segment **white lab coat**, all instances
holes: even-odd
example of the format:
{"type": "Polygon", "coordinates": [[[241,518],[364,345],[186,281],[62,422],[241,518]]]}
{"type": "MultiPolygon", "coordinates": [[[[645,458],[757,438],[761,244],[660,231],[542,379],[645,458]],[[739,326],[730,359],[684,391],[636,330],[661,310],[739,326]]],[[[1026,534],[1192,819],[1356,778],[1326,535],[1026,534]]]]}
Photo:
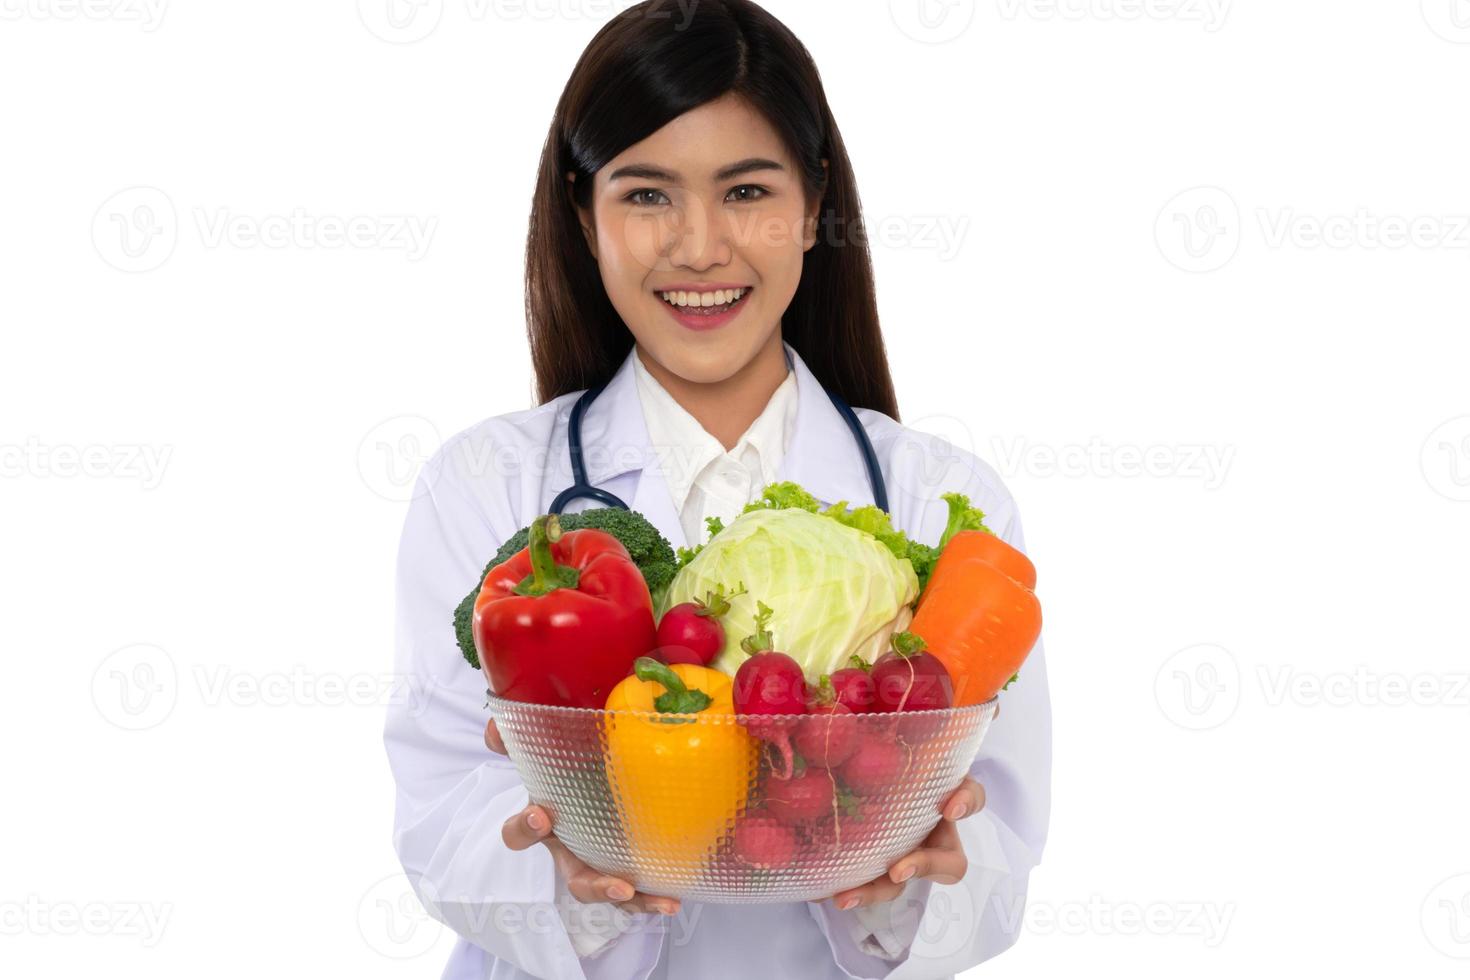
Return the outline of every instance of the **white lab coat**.
{"type": "MultiPolygon", "coordinates": [[[[509,760],[484,747],[485,681],[465,663],[455,643],[450,616],[502,542],[548,508],[556,494],[572,483],[567,446],[567,418],[579,393],[569,393],[538,407],[488,419],[450,438],[422,468],[403,528],[397,566],[397,667],[417,694],[390,707],[384,738],[397,788],[394,843],[407,876],[429,912],[461,936],[443,975],[454,980],[568,978],[595,980],[743,980],[763,978],[942,980],[996,955],[1014,942],[1021,927],[1029,871],[1039,862],[1046,837],[1050,798],[1050,710],[1043,650],[1039,642],[1009,690],[969,772],[986,788],[986,807],[958,823],[969,865],[964,880],[950,886],[912,878],[894,907],[898,932],[914,938],[897,960],[885,958],[853,911],[838,911],[831,901],[734,906],[686,901],[677,917],[616,912],[630,928],[589,958],[579,958],[567,932],[565,889],[544,846],[513,852],[502,842],[501,825],[529,802],[526,788],[509,760]]],[[[946,522],[945,490],[965,491],[999,537],[1025,549],[1015,504],[993,469],[972,454],[869,409],[857,410],[883,468],[894,525],[920,541],[937,542],[946,522]]],[[[633,377],[631,354],[583,417],[583,445],[590,483],[614,493],[656,525],[675,547],[688,544],[649,440],[633,377]]],[[[822,502],[872,503],[871,489],[853,436],[815,377],[787,344],[798,387],[797,421],[778,476],[801,484],[822,502]]],[[[581,497],[566,513],[601,505],[581,497]]]]}

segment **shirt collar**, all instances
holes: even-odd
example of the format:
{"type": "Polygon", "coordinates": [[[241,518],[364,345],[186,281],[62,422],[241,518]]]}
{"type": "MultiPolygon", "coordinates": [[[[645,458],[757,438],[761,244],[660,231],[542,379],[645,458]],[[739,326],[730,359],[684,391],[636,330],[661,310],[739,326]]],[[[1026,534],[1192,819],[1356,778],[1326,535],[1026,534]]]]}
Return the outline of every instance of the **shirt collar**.
{"type": "MultiPolygon", "coordinates": [[[[665,479],[676,509],[682,511],[695,482],[708,465],[727,453],[722,444],[660,384],[638,356],[635,349],[629,354],[651,450],[656,460],[654,464],[665,479]]],[[[748,445],[756,451],[762,475],[762,485],[772,482],[793,435],[798,394],[797,376],[792,364],[793,354],[783,345],[788,372],[764,408],[728,453],[739,459],[748,445]]]]}
{"type": "MultiPolygon", "coordinates": [[[[783,342],[789,365],[796,376],[797,402],[793,427],[775,480],[791,480],[801,485],[826,505],[845,499],[855,506],[872,501],[866,473],[847,426],[820,382],[791,345],[783,342]]],[[[658,466],[640,403],[634,370],[637,349],[631,347],[622,364],[584,415],[582,435],[588,482],[597,487],[625,474],[658,466]]],[[[659,500],[665,481],[646,472],[637,486],[634,510],[663,510],[659,500]]],[[[565,418],[563,414],[561,447],[552,465],[557,490],[570,483],[570,470],[566,459],[565,418]]],[[[855,409],[864,420],[873,418],[874,412],[855,409]]],[[[885,449],[882,436],[874,439],[881,456],[885,449]]],[[[563,412],[569,414],[574,398],[569,397],[563,412]]]]}

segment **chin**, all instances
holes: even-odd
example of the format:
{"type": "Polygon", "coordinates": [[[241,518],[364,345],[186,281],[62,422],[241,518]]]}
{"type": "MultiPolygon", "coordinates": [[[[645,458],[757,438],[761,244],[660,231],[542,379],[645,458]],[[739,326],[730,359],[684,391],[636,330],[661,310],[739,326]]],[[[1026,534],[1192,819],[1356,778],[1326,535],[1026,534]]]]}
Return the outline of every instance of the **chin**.
{"type": "Polygon", "coordinates": [[[674,341],[671,350],[654,352],[658,361],[672,373],[689,382],[701,384],[711,384],[724,381],[735,374],[747,362],[724,345],[701,345],[701,349],[690,349],[687,342],[681,338],[674,341]]]}
{"type": "Polygon", "coordinates": [[[744,330],[725,328],[705,333],[690,331],[675,324],[672,332],[662,330],[656,338],[644,341],[644,345],[658,363],[677,376],[692,383],[709,384],[725,381],[746,366],[761,348],[765,340],[744,330]]]}

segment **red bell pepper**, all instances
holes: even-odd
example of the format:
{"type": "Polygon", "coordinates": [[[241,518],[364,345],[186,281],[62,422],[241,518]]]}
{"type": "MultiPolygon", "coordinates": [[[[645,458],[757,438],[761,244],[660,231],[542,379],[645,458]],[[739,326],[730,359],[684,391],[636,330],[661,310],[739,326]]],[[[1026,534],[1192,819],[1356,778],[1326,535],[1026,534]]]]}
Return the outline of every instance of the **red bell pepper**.
{"type": "Polygon", "coordinates": [[[619,539],[604,531],[588,528],[563,533],[555,515],[542,515],[531,524],[528,547],[488,571],[474,605],[473,632],[477,654],[490,687],[498,696],[527,703],[602,708],[611,690],[632,671],[633,662],[656,646],[652,599],[644,577],[619,539]]]}

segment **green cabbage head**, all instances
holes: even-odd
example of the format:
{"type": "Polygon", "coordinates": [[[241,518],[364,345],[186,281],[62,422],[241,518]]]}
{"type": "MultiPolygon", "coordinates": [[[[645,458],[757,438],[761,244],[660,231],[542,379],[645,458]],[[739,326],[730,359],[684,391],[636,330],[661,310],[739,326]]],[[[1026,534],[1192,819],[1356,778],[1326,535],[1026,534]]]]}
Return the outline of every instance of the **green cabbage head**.
{"type": "Polygon", "coordinates": [[[824,514],[794,507],[779,509],[749,509],[718,530],[676,574],[655,610],[660,617],[673,605],[702,598],[720,586],[728,593],[743,585],[745,592],[730,599],[730,611],[722,619],[726,644],[710,666],[733,676],[748,656],[741,649],[741,639],[754,633],[758,600],[775,611],[769,624],[776,650],[789,654],[801,665],[809,683],[845,666],[853,653],[873,662],[887,650],[890,635],[907,627],[920,590],[913,564],[873,535],[824,514]]]}

